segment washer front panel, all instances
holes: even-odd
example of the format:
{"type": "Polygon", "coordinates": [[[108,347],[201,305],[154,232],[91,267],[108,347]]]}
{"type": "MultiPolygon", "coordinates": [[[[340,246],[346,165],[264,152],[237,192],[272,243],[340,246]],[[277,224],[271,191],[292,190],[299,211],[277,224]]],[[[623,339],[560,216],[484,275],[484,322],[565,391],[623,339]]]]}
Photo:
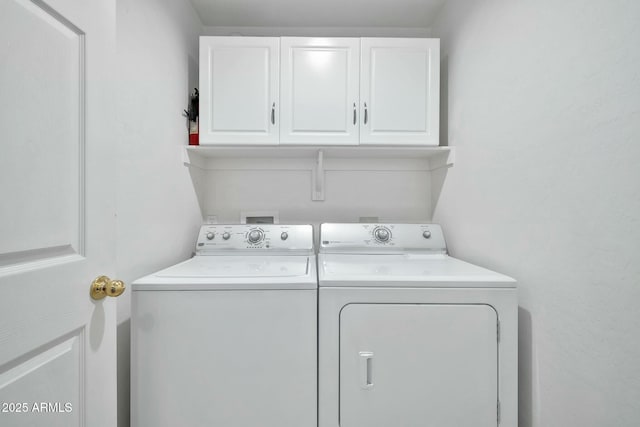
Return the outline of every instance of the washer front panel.
{"type": "Polygon", "coordinates": [[[132,426],[147,427],[206,426],[245,427],[253,426],[268,427],[317,427],[317,290],[260,291],[230,291],[221,292],[201,291],[179,292],[134,292],[132,299],[132,426]]]}

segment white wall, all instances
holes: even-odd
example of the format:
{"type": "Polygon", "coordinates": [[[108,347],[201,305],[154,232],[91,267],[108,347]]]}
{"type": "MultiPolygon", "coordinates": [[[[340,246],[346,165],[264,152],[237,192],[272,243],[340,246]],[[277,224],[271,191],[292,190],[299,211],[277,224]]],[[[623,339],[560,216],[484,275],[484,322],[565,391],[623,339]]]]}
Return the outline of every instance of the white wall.
{"type": "MultiPolygon", "coordinates": [[[[326,170],[324,187],[325,199],[321,201],[312,201],[312,173],[310,165],[308,170],[215,170],[206,172],[202,184],[207,191],[203,203],[205,215],[216,215],[219,222],[238,222],[242,211],[278,211],[280,223],[358,222],[361,217],[377,217],[381,221],[397,221],[418,222],[430,219],[432,212],[430,197],[430,173],[420,169],[375,171],[369,170],[326,170]]],[[[292,161],[291,165],[297,165],[298,161],[292,161]]],[[[331,168],[331,159],[327,163],[331,168]]]]}
{"type": "Polygon", "coordinates": [[[640,422],[640,261],[640,48],[640,3],[633,1],[564,1],[450,0],[433,31],[443,40],[443,134],[457,150],[456,165],[448,173],[433,217],[443,224],[453,255],[491,267],[518,279],[520,288],[520,427],[637,426],[640,422]]]}
{"type": "MultiPolygon", "coordinates": [[[[197,85],[198,36],[201,32],[201,23],[188,2],[171,0],[117,0],[118,82],[118,167],[115,172],[118,176],[117,199],[117,271],[120,278],[129,284],[136,278],[190,257],[201,220],[200,210],[188,169],[182,165],[181,147],[187,143],[186,121],[180,114],[187,106],[189,92],[197,85]]],[[[129,426],[130,290],[118,298],[118,426],[129,426]]]]}

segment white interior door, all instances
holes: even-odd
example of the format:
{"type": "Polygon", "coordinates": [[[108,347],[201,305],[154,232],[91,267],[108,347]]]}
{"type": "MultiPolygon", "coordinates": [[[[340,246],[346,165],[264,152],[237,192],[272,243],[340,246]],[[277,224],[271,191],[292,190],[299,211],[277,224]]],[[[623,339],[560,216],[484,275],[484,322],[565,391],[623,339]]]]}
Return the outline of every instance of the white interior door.
{"type": "Polygon", "coordinates": [[[114,265],[114,199],[112,183],[114,132],[112,65],[115,46],[115,2],[111,0],[86,1],[78,0],[3,0],[0,4],[0,185],[0,414],[1,426],[75,426],[112,427],[116,425],[115,300],[93,301],[89,295],[90,282],[100,274],[112,274],[114,265]]]}
{"type": "Polygon", "coordinates": [[[200,37],[200,144],[277,144],[279,123],[279,38],[267,37],[200,37]]]}
{"type": "Polygon", "coordinates": [[[351,304],[342,309],[340,317],[340,426],[345,427],[385,427],[392,426],[415,427],[433,426],[486,427],[497,425],[498,380],[497,363],[497,316],[495,310],[487,305],[387,304],[351,304]]]}
{"type": "Polygon", "coordinates": [[[280,144],[336,144],[357,145],[359,135],[358,96],[359,66],[359,38],[312,38],[282,37],[281,42],[281,83],[282,121],[280,129],[280,144]]]}

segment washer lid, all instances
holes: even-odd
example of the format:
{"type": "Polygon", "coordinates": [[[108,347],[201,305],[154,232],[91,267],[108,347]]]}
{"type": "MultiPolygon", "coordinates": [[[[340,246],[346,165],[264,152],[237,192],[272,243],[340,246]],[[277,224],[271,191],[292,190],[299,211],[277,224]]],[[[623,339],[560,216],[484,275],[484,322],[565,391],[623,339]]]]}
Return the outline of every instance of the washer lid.
{"type": "Polygon", "coordinates": [[[308,274],[309,266],[309,256],[270,256],[266,257],[256,256],[197,256],[188,261],[172,266],[155,274],[156,277],[169,278],[197,277],[218,279],[231,278],[253,278],[276,277],[289,277],[304,276],[308,274]]]}
{"type": "Polygon", "coordinates": [[[509,277],[443,254],[428,255],[424,254],[368,255],[329,254],[321,254],[318,259],[320,287],[350,286],[355,287],[515,287],[515,280],[509,277]]]}
{"type": "Polygon", "coordinates": [[[143,290],[160,289],[169,290],[244,289],[315,289],[317,285],[315,262],[315,257],[300,256],[214,256],[196,256],[188,260],[137,280],[133,284],[133,290],[143,290]]]}

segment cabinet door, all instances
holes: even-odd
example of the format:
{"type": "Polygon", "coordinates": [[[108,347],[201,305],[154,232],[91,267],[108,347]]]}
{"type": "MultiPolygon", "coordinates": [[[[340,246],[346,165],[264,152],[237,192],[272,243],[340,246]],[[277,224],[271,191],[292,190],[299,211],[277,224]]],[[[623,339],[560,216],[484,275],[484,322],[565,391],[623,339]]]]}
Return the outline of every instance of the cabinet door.
{"type": "Polygon", "coordinates": [[[495,310],[487,305],[389,304],[351,304],[342,309],[340,319],[340,427],[386,427],[391,426],[414,427],[434,426],[487,427],[497,425],[498,374],[497,369],[497,319],[495,310]]]}
{"type": "Polygon", "coordinates": [[[217,144],[278,144],[279,70],[279,38],[257,37],[200,37],[200,145],[217,144]]]}
{"type": "Polygon", "coordinates": [[[280,144],[321,144],[353,145],[358,144],[359,134],[358,114],[359,38],[281,38],[281,51],[282,123],[280,129],[280,144]]]}
{"type": "Polygon", "coordinates": [[[360,144],[439,145],[439,68],[440,64],[439,39],[410,39],[365,38],[361,40],[361,110],[362,116],[360,144]]]}

